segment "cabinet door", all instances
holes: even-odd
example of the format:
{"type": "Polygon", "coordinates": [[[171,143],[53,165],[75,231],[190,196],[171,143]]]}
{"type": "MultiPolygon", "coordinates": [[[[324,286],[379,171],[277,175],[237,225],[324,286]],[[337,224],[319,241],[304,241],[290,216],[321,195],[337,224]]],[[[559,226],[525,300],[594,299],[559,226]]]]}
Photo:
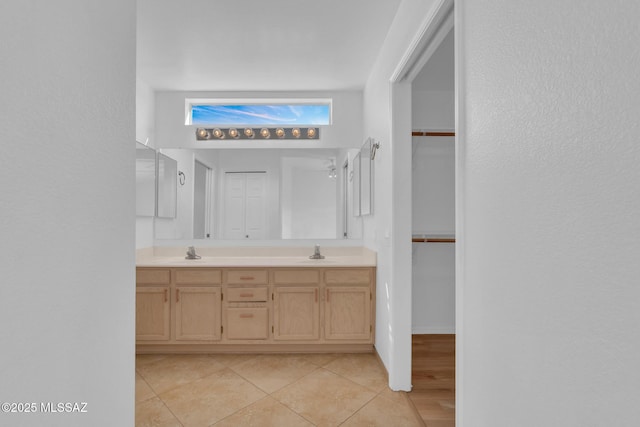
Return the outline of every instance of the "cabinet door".
{"type": "Polygon", "coordinates": [[[325,339],[330,340],[369,340],[371,337],[371,296],[369,288],[361,286],[357,287],[335,286],[326,288],[325,309],[325,339]]]}
{"type": "Polygon", "coordinates": [[[319,340],[319,289],[317,286],[297,287],[286,287],[283,286],[274,288],[274,340],[319,340]]]}
{"type": "Polygon", "coordinates": [[[207,341],[220,340],[221,336],[221,287],[205,286],[196,287],[178,286],[176,289],[175,302],[176,300],[175,313],[176,340],[186,340],[207,341]]]}
{"type": "Polygon", "coordinates": [[[231,307],[226,309],[226,324],[227,328],[226,337],[229,340],[265,340],[269,338],[268,331],[269,316],[267,307],[231,307]]]}
{"type": "Polygon", "coordinates": [[[136,287],[136,340],[140,341],[153,340],[169,340],[170,336],[170,317],[169,286],[158,286],[156,287],[136,287]]]}

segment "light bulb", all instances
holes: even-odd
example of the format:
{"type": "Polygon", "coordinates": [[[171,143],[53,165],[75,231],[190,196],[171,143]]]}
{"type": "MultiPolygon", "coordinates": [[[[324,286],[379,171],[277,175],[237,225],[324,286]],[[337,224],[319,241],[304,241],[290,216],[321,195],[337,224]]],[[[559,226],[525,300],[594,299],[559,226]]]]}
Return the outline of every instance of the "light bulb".
{"type": "Polygon", "coordinates": [[[239,136],[239,132],[234,128],[230,128],[228,131],[229,136],[232,138],[237,139],[239,136]]]}
{"type": "Polygon", "coordinates": [[[315,128],[308,128],[307,133],[308,138],[311,139],[315,137],[316,133],[316,132],[315,128]]]}
{"type": "Polygon", "coordinates": [[[277,137],[280,138],[284,138],[285,134],[285,132],[283,128],[277,128],[275,132],[277,137]]]}
{"type": "Polygon", "coordinates": [[[245,136],[248,138],[254,138],[254,132],[252,128],[245,128],[244,131],[245,136]]]}
{"type": "Polygon", "coordinates": [[[262,128],[260,132],[261,136],[265,139],[271,138],[270,137],[270,133],[269,129],[265,128],[262,128]]]}
{"type": "Polygon", "coordinates": [[[216,127],[213,131],[213,136],[216,138],[220,139],[224,139],[224,133],[221,129],[217,128],[216,127]]]}
{"type": "Polygon", "coordinates": [[[301,133],[299,128],[293,128],[291,132],[293,137],[298,138],[299,138],[301,133]]]}
{"type": "Polygon", "coordinates": [[[198,128],[200,129],[197,129],[197,137],[200,139],[208,139],[209,135],[209,133],[206,129],[202,128],[198,128]]]}

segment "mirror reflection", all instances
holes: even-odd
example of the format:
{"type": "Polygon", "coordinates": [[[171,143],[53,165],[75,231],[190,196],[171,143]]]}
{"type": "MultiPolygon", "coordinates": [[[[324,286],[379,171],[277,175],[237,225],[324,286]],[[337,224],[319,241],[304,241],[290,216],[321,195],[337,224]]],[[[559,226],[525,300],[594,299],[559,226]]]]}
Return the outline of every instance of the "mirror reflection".
{"type": "Polygon", "coordinates": [[[179,180],[174,176],[177,187],[176,216],[171,219],[156,218],[155,229],[156,239],[223,239],[227,240],[250,239],[328,239],[361,237],[359,220],[353,216],[351,202],[352,182],[348,180],[350,166],[357,150],[338,149],[160,149],[163,155],[176,160],[179,180]],[[336,166],[347,164],[346,168],[336,166]]]}
{"type": "Polygon", "coordinates": [[[156,207],[156,151],[136,141],[136,216],[154,216],[156,207]]]}
{"type": "Polygon", "coordinates": [[[162,218],[175,218],[177,214],[176,196],[177,190],[177,162],[173,158],[158,152],[157,157],[157,217],[162,218]]]}

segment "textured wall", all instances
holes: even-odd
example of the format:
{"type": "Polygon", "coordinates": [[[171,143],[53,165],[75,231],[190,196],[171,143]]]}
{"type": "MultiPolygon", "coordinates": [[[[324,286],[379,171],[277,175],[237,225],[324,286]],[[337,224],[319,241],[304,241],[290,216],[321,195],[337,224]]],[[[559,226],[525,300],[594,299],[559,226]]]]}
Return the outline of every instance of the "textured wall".
{"type": "Polygon", "coordinates": [[[462,315],[459,401],[463,406],[458,420],[469,426],[632,426],[640,420],[638,352],[640,348],[640,220],[640,148],[639,144],[640,84],[637,77],[640,61],[638,52],[640,3],[631,1],[540,2],[483,0],[459,2],[456,40],[460,40],[463,91],[460,127],[463,137],[460,157],[463,216],[459,226],[463,236],[461,259],[464,278],[457,292],[462,315]]]}
{"type": "Polygon", "coordinates": [[[0,413],[0,426],[131,426],[134,421],[134,338],[135,110],[135,2],[121,0],[98,2],[67,0],[52,2],[14,1],[0,3],[0,94],[0,140],[3,148],[0,158],[0,207],[0,261],[2,276],[0,287],[0,318],[2,326],[0,360],[1,402],[65,403],[87,402],[86,413],[0,413]]]}

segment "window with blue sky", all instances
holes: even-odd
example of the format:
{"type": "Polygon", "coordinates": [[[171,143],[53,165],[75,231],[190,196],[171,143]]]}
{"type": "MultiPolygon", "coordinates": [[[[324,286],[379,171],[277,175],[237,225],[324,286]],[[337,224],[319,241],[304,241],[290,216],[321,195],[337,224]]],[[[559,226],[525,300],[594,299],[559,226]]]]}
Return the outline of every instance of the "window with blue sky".
{"type": "Polygon", "coordinates": [[[315,103],[276,102],[262,103],[209,103],[199,103],[192,99],[191,106],[191,125],[248,125],[315,126],[331,124],[331,102],[323,100],[315,103]]]}

